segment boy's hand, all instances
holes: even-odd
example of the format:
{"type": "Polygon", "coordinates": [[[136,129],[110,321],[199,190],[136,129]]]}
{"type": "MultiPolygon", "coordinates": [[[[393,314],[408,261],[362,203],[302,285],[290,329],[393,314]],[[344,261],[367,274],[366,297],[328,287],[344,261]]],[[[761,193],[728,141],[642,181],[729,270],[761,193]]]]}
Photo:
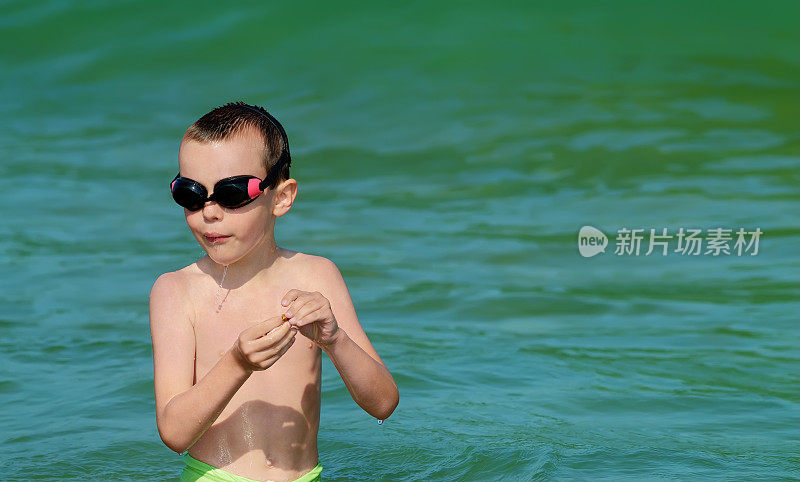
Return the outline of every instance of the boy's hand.
{"type": "Polygon", "coordinates": [[[293,326],[297,327],[302,334],[322,347],[332,344],[339,335],[339,329],[338,324],[332,312],[329,300],[319,292],[310,292],[293,289],[288,291],[281,301],[282,306],[288,307],[285,315],[293,326]]]}
{"type": "Polygon", "coordinates": [[[290,326],[289,322],[281,322],[283,316],[279,315],[258,323],[242,331],[232,349],[236,359],[240,362],[245,369],[252,371],[260,371],[265,370],[274,364],[291,346],[294,342],[297,329],[290,326]]]}

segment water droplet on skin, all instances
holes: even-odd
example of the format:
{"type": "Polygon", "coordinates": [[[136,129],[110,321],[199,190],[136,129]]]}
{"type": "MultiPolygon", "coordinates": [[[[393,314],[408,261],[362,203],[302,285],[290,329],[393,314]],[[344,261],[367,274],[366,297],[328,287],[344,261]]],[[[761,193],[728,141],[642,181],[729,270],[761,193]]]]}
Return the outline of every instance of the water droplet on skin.
{"type": "Polygon", "coordinates": [[[218,444],[218,457],[223,465],[229,465],[232,461],[231,453],[229,447],[228,435],[223,435],[222,440],[218,444]]]}
{"type": "Polygon", "coordinates": [[[244,434],[247,444],[248,448],[248,452],[255,449],[254,436],[254,431],[253,424],[249,418],[249,407],[246,403],[243,407],[242,420],[242,430],[244,434]]]}

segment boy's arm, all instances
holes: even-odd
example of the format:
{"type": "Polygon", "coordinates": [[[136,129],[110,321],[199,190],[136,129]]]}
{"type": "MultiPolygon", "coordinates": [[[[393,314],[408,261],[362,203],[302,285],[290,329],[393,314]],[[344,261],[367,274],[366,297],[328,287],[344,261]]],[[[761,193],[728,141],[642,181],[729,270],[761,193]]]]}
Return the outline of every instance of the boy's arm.
{"type": "Polygon", "coordinates": [[[156,414],[159,434],[165,445],[176,452],[181,453],[188,450],[216,420],[237,391],[249,377],[252,371],[247,369],[235,358],[235,354],[230,349],[206,375],[193,386],[195,351],[195,337],[189,314],[189,304],[182,288],[177,273],[165,273],[156,280],[150,294],[150,324],[153,349],[156,414]]]}
{"type": "Polygon", "coordinates": [[[336,340],[323,348],[335,365],[351,395],[359,406],[373,416],[381,420],[387,419],[399,404],[399,391],[391,374],[370,342],[357,317],[355,309],[344,279],[334,262],[326,258],[322,258],[317,272],[321,286],[319,290],[328,300],[339,328],[336,340]]]}

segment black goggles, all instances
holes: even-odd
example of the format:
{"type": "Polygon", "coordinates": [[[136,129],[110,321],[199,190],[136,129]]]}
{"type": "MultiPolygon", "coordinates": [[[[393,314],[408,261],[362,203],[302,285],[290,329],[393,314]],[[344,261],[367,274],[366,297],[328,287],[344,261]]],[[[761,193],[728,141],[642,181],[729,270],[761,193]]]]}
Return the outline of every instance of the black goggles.
{"type": "Polygon", "coordinates": [[[222,179],[214,185],[213,192],[209,197],[205,187],[200,183],[189,178],[181,177],[179,173],[170,184],[172,195],[176,203],[191,211],[196,211],[202,209],[207,201],[214,201],[224,208],[237,208],[248,204],[255,200],[269,184],[266,179],[263,181],[255,176],[247,175],[234,176],[222,179]]]}

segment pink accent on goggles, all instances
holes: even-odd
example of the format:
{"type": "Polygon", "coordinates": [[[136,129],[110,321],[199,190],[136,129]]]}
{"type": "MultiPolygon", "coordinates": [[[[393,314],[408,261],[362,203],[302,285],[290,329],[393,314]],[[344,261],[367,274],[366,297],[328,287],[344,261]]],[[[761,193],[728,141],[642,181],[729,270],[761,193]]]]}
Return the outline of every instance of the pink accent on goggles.
{"type": "Polygon", "coordinates": [[[260,180],[258,179],[250,179],[248,182],[248,194],[250,198],[254,198],[258,196],[263,191],[259,188],[260,180]]]}

